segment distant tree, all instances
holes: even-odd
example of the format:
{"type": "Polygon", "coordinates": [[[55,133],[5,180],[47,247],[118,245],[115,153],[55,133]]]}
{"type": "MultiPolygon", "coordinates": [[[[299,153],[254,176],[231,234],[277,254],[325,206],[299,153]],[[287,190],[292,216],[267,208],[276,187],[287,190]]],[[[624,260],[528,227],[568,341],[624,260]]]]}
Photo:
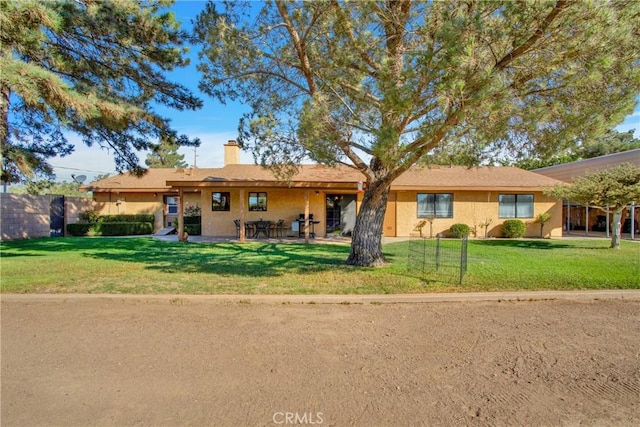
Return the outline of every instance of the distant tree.
{"type": "Polygon", "coordinates": [[[614,129],[610,129],[601,136],[587,140],[583,143],[578,151],[580,158],[585,159],[597,157],[609,154],[617,153],[640,148],[640,139],[635,138],[633,129],[626,132],[619,132],[614,129]]]}
{"type": "Polygon", "coordinates": [[[93,182],[96,182],[107,178],[111,176],[111,174],[109,173],[104,173],[96,175],[94,179],[93,178],[93,182]]]}
{"type": "Polygon", "coordinates": [[[625,207],[636,201],[640,200],[640,168],[629,163],[625,163],[616,167],[592,173],[577,178],[569,185],[558,185],[544,192],[548,195],[576,202],[584,206],[591,206],[603,208],[608,208],[613,211],[611,248],[620,248],[621,224],[622,213],[625,207]]]}
{"type": "Polygon", "coordinates": [[[173,142],[168,141],[164,141],[153,147],[151,152],[147,156],[145,163],[149,168],[184,168],[188,166],[188,163],[184,161],[184,155],[178,153],[179,145],[173,142]]]}
{"type": "Polygon", "coordinates": [[[351,251],[346,264],[373,266],[385,263],[381,244],[383,221],[391,183],[434,148],[469,136],[480,148],[492,144],[498,149],[512,152],[553,153],[619,122],[632,111],[640,88],[640,73],[637,66],[640,49],[639,1],[598,2],[570,1],[519,2],[507,1],[291,1],[276,0],[271,2],[209,2],[194,26],[202,44],[200,89],[221,101],[240,100],[252,109],[240,122],[238,142],[279,173],[289,172],[305,158],[329,165],[344,163],[363,173],[367,182],[353,232],[351,251]]]}
{"type": "Polygon", "coordinates": [[[199,144],[198,140],[191,141],[185,136],[177,136],[167,119],[154,112],[152,104],[162,104],[179,110],[200,108],[201,102],[186,87],[169,81],[165,72],[187,65],[185,42],[191,41],[171,12],[162,11],[173,2],[166,0],[132,1],[96,0],[66,0],[35,1],[1,0],[0,5],[0,149],[2,170],[1,179],[5,182],[16,182],[35,175],[51,178],[54,172],[46,160],[57,155],[64,156],[73,151],[73,144],[66,139],[67,131],[79,134],[85,144],[110,147],[114,154],[116,169],[143,173],[135,151],[150,148],[150,141],[166,137],[174,138],[179,144],[199,144]]]}
{"type": "Polygon", "coordinates": [[[602,135],[582,141],[577,141],[576,146],[559,153],[555,153],[550,157],[522,157],[513,162],[504,162],[507,164],[519,167],[528,170],[536,169],[586,159],[597,157],[609,154],[617,153],[640,148],[640,139],[634,138],[634,130],[630,130],[626,132],[619,132],[614,129],[609,129],[602,135]]]}
{"type": "Polygon", "coordinates": [[[10,186],[10,192],[16,194],[43,195],[51,194],[78,197],[89,197],[89,194],[80,190],[81,183],[63,181],[58,183],[46,180],[29,180],[24,183],[19,185],[10,186]]]}

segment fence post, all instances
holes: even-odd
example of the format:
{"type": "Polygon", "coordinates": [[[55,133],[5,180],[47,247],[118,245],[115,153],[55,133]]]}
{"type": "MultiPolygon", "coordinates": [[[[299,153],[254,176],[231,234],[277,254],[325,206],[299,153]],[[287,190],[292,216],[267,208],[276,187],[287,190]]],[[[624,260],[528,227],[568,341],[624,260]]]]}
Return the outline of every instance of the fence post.
{"type": "Polygon", "coordinates": [[[435,259],[436,257],[435,264],[435,271],[437,271],[439,270],[440,258],[440,235],[439,233],[436,237],[436,254],[435,259]]]}
{"type": "Polygon", "coordinates": [[[462,240],[461,250],[460,267],[460,272],[459,285],[461,285],[465,272],[466,274],[467,264],[467,250],[468,236],[464,236],[462,240]]]}

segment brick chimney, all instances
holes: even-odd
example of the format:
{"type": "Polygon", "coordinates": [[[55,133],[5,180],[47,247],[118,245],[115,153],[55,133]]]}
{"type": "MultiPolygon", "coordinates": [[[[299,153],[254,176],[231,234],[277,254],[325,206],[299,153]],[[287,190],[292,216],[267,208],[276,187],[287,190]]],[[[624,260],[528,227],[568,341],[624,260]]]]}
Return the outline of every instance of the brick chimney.
{"type": "Polygon", "coordinates": [[[240,148],[235,140],[229,140],[228,143],[224,144],[224,165],[227,166],[227,165],[240,164],[240,148]]]}

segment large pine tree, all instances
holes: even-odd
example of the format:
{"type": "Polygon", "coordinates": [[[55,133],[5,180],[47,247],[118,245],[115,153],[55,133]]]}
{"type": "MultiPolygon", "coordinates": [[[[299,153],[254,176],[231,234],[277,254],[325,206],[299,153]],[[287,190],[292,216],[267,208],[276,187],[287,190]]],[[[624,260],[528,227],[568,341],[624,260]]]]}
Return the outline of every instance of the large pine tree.
{"type": "Polygon", "coordinates": [[[453,141],[464,141],[476,151],[493,144],[510,152],[552,153],[607,129],[632,112],[640,86],[638,66],[640,47],[640,3],[635,0],[603,2],[557,0],[533,1],[291,1],[277,0],[265,3],[239,2],[210,3],[195,26],[203,43],[201,89],[221,100],[241,100],[253,109],[241,122],[238,143],[253,150],[267,164],[294,164],[307,157],[326,164],[344,163],[362,172],[366,178],[365,191],[354,229],[349,264],[373,266],[385,263],[381,244],[382,226],[391,182],[432,151],[453,141]]]}
{"type": "Polygon", "coordinates": [[[162,104],[179,110],[200,108],[202,102],[185,87],[169,81],[164,73],[188,64],[186,43],[190,38],[180,27],[173,14],[165,9],[173,2],[165,0],[135,1],[85,0],[67,0],[32,1],[2,0],[0,4],[0,148],[2,159],[2,181],[14,183],[35,172],[45,176],[53,171],[46,160],[57,155],[68,155],[74,148],[67,138],[69,132],[80,134],[85,144],[106,147],[114,156],[117,170],[143,171],[135,151],[151,148],[164,138],[174,139],[180,144],[198,144],[184,136],[179,136],[171,129],[169,120],[154,112],[153,104],[162,104]]]}

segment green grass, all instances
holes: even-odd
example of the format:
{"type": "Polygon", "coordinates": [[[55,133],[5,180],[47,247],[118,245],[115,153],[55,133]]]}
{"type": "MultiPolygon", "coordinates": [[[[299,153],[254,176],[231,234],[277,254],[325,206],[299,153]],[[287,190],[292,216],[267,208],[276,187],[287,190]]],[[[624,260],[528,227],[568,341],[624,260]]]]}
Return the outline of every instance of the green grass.
{"type": "Polygon", "coordinates": [[[622,242],[621,250],[609,250],[607,240],[469,240],[469,268],[462,285],[421,280],[416,272],[407,268],[408,242],[388,244],[383,248],[390,265],[379,268],[360,268],[343,265],[349,251],[349,246],[325,244],[218,243],[204,244],[167,242],[149,238],[56,238],[3,242],[1,246],[1,284],[3,293],[43,293],[228,294],[385,294],[400,293],[486,291],[557,289],[591,289],[640,288],[640,243],[622,242]]]}

